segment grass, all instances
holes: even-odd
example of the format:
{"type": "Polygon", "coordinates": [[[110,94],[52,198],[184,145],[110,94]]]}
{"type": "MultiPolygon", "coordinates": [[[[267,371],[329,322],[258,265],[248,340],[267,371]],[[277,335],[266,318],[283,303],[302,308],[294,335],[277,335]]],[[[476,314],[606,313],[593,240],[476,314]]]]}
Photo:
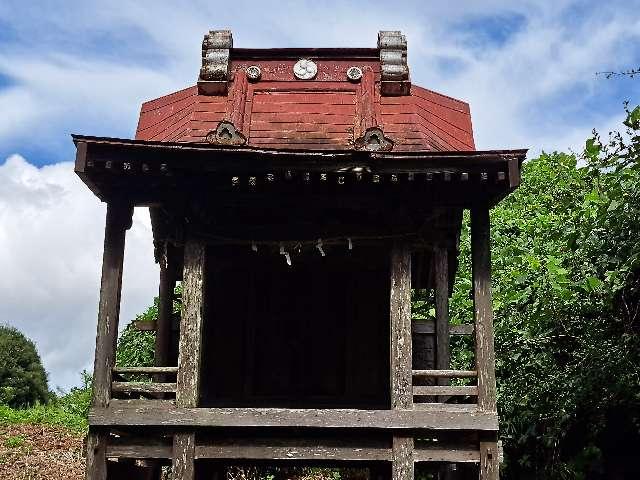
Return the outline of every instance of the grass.
{"type": "Polygon", "coordinates": [[[16,436],[11,436],[6,439],[4,443],[4,446],[8,448],[18,448],[25,444],[25,439],[22,435],[18,435],[16,436]]]}
{"type": "Polygon", "coordinates": [[[0,425],[22,424],[41,425],[61,426],[80,434],[85,433],[88,428],[88,415],[91,393],[90,377],[83,372],[83,385],[72,389],[67,393],[59,395],[53,395],[51,401],[45,405],[37,405],[26,408],[13,408],[9,406],[0,404],[0,425]]]}
{"type": "Polygon", "coordinates": [[[83,433],[88,429],[87,418],[74,412],[71,412],[62,405],[55,403],[48,405],[37,405],[29,408],[21,409],[15,409],[5,405],[0,405],[0,425],[15,424],[24,424],[62,426],[78,433],[83,433]]]}

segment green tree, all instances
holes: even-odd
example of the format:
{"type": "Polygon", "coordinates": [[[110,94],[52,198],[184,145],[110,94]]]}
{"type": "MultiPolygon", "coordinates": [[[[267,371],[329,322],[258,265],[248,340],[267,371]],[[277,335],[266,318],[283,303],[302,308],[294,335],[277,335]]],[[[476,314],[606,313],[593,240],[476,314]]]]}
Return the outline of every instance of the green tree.
{"type": "Polygon", "coordinates": [[[38,403],[46,403],[49,398],[47,375],[45,371],[33,342],[16,329],[8,326],[0,326],[0,403],[16,408],[29,406],[38,403]]]}
{"type": "MultiPolygon", "coordinates": [[[[506,457],[505,478],[600,478],[616,470],[628,475],[639,475],[632,445],[640,443],[640,224],[640,108],[627,111],[626,132],[612,134],[605,143],[596,133],[587,142],[582,159],[561,153],[545,154],[524,164],[522,186],[492,211],[492,256],[499,408],[506,457]]],[[[452,322],[459,322],[471,316],[468,218],[465,221],[461,239],[461,261],[452,302],[452,322]]],[[[469,366],[469,344],[454,350],[456,366],[469,366]]]]}

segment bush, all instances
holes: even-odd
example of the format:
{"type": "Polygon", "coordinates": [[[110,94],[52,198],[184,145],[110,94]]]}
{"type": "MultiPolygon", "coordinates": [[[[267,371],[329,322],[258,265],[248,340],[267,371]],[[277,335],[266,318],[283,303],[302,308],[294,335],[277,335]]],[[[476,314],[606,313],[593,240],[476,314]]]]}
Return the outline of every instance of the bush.
{"type": "Polygon", "coordinates": [[[8,326],[0,326],[0,403],[13,407],[24,407],[38,403],[46,403],[49,398],[47,375],[45,371],[33,342],[16,329],[8,326]]]}

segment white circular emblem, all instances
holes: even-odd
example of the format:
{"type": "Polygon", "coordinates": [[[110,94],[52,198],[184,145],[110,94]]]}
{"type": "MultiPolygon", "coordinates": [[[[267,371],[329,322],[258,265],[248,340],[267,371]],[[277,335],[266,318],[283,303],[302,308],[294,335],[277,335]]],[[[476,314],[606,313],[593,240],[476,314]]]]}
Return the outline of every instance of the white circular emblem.
{"type": "Polygon", "coordinates": [[[253,65],[248,67],[247,66],[246,73],[247,77],[249,80],[256,81],[260,79],[261,75],[261,70],[259,66],[253,65]]]}
{"type": "Polygon", "coordinates": [[[347,78],[351,81],[357,81],[361,79],[363,75],[362,69],[356,66],[351,66],[347,71],[346,76],[347,74],[347,78]]]}
{"type": "Polygon", "coordinates": [[[312,79],[316,76],[317,72],[317,65],[313,61],[306,59],[301,59],[294,65],[293,69],[295,77],[299,79],[306,80],[312,79]]]}

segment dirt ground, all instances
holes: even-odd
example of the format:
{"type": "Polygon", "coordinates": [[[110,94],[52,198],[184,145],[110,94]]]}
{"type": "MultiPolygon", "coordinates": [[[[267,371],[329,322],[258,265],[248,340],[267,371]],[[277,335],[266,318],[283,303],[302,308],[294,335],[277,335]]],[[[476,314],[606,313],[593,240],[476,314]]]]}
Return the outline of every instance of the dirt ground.
{"type": "Polygon", "coordinates": [[[82,446],[83,440],[81,435],[71,433],[64,428],[38,425],[0,425],[0,480],[84,480],[84,459],[82,453],[82,446]]]}

